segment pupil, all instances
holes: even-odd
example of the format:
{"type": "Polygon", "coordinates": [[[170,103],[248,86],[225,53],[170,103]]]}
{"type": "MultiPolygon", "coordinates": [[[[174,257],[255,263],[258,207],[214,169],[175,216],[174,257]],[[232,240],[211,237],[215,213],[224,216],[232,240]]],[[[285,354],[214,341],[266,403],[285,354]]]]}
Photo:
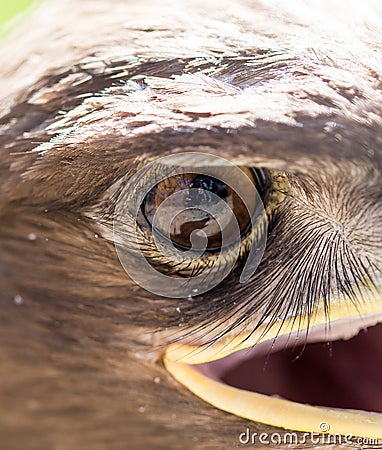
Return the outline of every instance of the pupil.
{"type": "Polygon", "coordinates": [[[213,177],[205,175],[197,175],[192,181],[189,186],[189,188],[194,190],[190,190],[186,200],[186,206],[194,206],[201,205],[212,204],[216,202],[216,198],[214,198],[208,193],[210,192],[216,195],[222,199],[226,198],[228,194],[227,185],[219,180],[213,177]],[[197,189],[199,191],[194,191],[197,189]]]}
{"type": "Polygon", "coordinates": [[[221,181],[213,177],[205,175],[197,175],[193,180],[191,184],[190,183],[190,188],[199,188],[203,190],[212,192],[216,195],[223,199],[227,197],[227,185],[221,181]]]}

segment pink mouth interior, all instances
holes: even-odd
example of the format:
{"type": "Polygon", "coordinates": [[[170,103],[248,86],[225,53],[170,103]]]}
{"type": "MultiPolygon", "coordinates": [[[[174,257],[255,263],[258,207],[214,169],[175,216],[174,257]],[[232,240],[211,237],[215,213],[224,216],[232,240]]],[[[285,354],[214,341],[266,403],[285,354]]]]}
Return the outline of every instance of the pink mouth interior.
{"type": "Polygon", "coordinates": [[[363,410],[382,413],[382,323],[361,332],[350,340],[342,340],[329,343],[323,342],[307,343],[304,349],[302,345],[295,345],[293,338],[280,337],[272,347],[272,342],[264,342],[253,347],[250,351],[242,350],[220,360],[200,365],[200,370],[211,378],[217,379],[229,385],[243,389],[269,395],[277,395],[290,400],[320,406],[363,410]]]}

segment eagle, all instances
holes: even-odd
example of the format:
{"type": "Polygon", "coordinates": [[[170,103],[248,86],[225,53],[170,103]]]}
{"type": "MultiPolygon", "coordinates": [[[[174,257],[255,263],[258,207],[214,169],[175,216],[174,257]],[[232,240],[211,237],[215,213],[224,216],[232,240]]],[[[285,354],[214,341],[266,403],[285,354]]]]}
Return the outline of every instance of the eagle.
{"type": "Polygon", "coordinates": [[[1,440],[3,449],[96,450],[277,448],[379,448],[382,444],[382,105],[382,5],[379,1],[221,0],[158,0],[50,0],[36,6],[3,40],[0,50],[0,302],[1,440]]]}

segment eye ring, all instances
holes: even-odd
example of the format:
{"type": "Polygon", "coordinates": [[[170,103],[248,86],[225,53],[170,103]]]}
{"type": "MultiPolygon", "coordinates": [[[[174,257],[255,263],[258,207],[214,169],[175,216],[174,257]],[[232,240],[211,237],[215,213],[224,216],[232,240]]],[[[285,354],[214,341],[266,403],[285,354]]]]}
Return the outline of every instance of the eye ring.
{"type": "MultiPolygon", "coordinates": [[[[268,214],[259,193],[253,181],[236,165],[220,157],[211,154],[198,152],[181,152],[163,157],[146,164],[126,181],[119,195],[114,209],[113,226],[113,235],[118,258],[130,278],[143,288],[155,294],[169,298],[191,297],[205,293],[221,282],[234,270],[239,277],[238,282],[245,283],[252,275],[260,263],[265,250],[268,233],[268,214]],[[235,219],[232,223],[236,223],[236,238],[232,241],[222,220],[222,246],[220,251],[212,252],[203,249],[180,251],[168,238],[169,234],[164,233],[167,239],[163,242],[158,236],[157,225],[151,229],[142,212],[142,205],[149,191],[164,180],[180,175],[184,181],[184,173],[212,176],[222,181],[236,192],[250,213],[251,225],[247,235],[242,239],[235,219]]],[[[220,219],[219,212],[225,219],[225,214],[233,216],[232,209],[216,195],[215,201],[220,204],[218,208],[207,210],[213,217],[220,219]]]]}

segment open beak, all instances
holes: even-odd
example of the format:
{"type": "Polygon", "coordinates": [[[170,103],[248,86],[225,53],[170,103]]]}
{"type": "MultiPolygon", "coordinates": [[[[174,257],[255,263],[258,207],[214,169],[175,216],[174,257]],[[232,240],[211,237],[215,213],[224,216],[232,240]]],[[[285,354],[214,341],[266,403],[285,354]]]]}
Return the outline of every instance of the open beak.
{"type": "Polygon", "coordinates": [[[246,419],[295,431],[350,435],[365,438],[382,438],[382,295],[365,288],[357,305],[345,297],[332,298],[329,314],[319,310],[311,318],[294,317],[268,327],[264,324],[254,332],[248,331],[235,336],[231,334],[209,345],[187,345],[176,342],[167,348],[164,358],[165,367],[175,379],[200,398],[219,409],[246,419]],[[299,346],[301,352],[297,358],[286,357],[291,350],[297,351],[299,346]],[[311,354],[307,364],[302,364],[305,354],[311,354]],[[322,355],[315,354],[318,345],[322,355]],[[373,347],[378,354],[373,355],[373,347]],[[323,347],[326,354],[322,357],[323,347]]]}

